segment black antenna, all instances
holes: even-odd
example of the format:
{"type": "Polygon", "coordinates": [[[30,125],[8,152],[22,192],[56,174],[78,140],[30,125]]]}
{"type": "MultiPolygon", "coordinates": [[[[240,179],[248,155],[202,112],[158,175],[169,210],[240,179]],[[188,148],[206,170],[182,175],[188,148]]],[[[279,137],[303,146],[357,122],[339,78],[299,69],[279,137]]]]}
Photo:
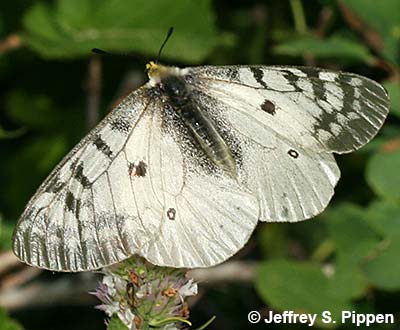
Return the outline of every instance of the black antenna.
{"type": "Polygon", "coordinates": [[[97,48],[93,48],[91,51],[96,54],[101,55],[113,55],[103,50],[97,48]]]}
{"type": "Polygon", "coordinates": [[[165,45],[172,34],[174,29],[173,27],[170,27],[167,34],[165,39],[160,48],[155,62],[157,64],[160,58],[161,54],[162,51],[165,45]]]}
{"type": "Polygon", "coordinates": [[[93,48],[91,51],[96,54],[106,56],[120,56],[131,57],[135,57],[131,54],[127,53],[116,53],[108,52],[104,50],[97,48],[93,48]]]}
{"type": "MultiPolygon", "coordinates": [[[[100,55],[113,56],[118,56],[135,57],[131,54],[127,53],[114,53],[108,52],[98,48],[93,48],[91,51],[96,54],[100,55]]],[[[155,62],[157,64],[159,60],[163,49],[168,40],[172,34],[174,29],[173,27],[170,27],[167,34],[165,39],[160,48],[155,62]]]]}

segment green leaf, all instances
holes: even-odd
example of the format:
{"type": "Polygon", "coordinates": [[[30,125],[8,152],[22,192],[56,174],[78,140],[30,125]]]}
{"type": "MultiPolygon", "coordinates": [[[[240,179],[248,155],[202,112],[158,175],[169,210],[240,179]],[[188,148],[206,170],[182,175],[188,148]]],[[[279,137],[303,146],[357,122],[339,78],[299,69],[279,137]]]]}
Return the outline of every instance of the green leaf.
{"type": "Polygon", "coordinates": [[[373,227],[367,222],[368,214],[364,209],[352,204],[344,204],[334,208],[332,208],[324,214],[330,236],[335,246],[336,258],[334,275],[330,284],[332,290],[332,294],[337,295],[343,299],[350,299],[362,297],[367,291],[368,287],[368,282],[364,274],[362,273],[360,268],[362,264],[370,254],[378,245],[380,241],[380,237],[373,227]]]}
{"type": "Polygon", "coordinates": [[[1,214],[0,215],[0,251],[4,251],[11,250],[11,243],[14,227],[16,225],[5,221],[4,220],[1,214]]]}
{"type": "Polygon", "coordinates": [[[399,202],[400,200],[400,177],[399,173],[400,165],[400,148],[391,152],[379,152],[372,156],[369,160],[366,171],[366,179],[371,188],[379,195],[386,199],[399,202]]]}
{"type": "Polygon", "coordinates": [[[110,320],[108,324],[107,330],[129,330],[127,326],[122,322],[116,314],[114,314],[110,320]]]}
{"type": "Polygon", "coordinates": [[[338,257],[348,264],[352,264],[356,265],[363,261],[368,254],[378,245],[380,238],[374,228],[372,228],[367,220],[368,215],[366,211],[356,205],[350,204],[344,204],[342,205],[331,209],[323,216],[327,219],[328,231],[335,244],[338,257]]]}
{"type": "MultiPolygon", "coordinates": [[[[304,313],[318,313],[320,316],[323,311],[327,310],[331,311],[334,319],[338,319],[342,310],[351,310],[351,306],[344,298],[334,294],[331,285],[330,280],[322,271],[320,265],[309,262],[293,262],[285,260],[275,260],[266,262],[260,264],[257,270],[255,284],[257,291],[266,303],[270,304],[274,308],[278,310],[291,310],[304,313]]],[[[325,324],[325,327],[330,326],[325,324]]]]}
{"type": "Polygon", "coordinates": [[[391,107],[390,114],[400,117],[400,85],[399,83],[389,82],[385,82],[384,85],[388,92],[390,97],[391,107]]]}
{"type": "Polygon", "coordinates": [[[367,220],[371,226],[381,235],[385,238],[400,238],[400,205],[392,204],[385,201],[378,201],[371,204],[368,209],[367,220]]]}
{"type": "Polygon", "coordinates": [[[376,0],[344,0],[344,3],[369,26],[379,33],[383,40],[383,45],[382,54],[389,60],[395,63],[398,63],[399,57],[400,25],[400,1],[396,0],[391,0],[379,1],[379,5],[376,0]]]}
{"type": "Polygon", "coordinates": [[[383,289],[390,290],[400,290],[400,267],[399,258],[400,244],[399,237],[395,240],[390,240],[387,247],[375,258],[373,259],[364,266],[363,269],[368,279],[376,286],[383,289]]]}
{"type": "Polygon", "coordinates": [[[362,61],[367,63],[372,60],[372,56],[367,48],[360,43],[338,35],[337,36],[333,36],[327,39],[320,39],[310,36],[300,37],[280,44],[274,48],[275,53],[284,55],[297,56],[303,56],[306,52],[318,58],[343,58],[350,59],[354,61],[362,61]]]}
{"type": "Polygon", "coordinates": [[[20,324],[13,320],[9,317],[4,309],[0,307],[0,329],[3,330],[22,330],[23,328],[20,324]]]}
{"type": "Polygon", "coordinates": [[[364,265],[363,270],[370,282],[372,282],[377,287],[388,290],[398,290],[400,287],[400,262],[399,264],[398,259],[400,248],[400,205],[389,204],[388,202],[374,202],[369,208],[369,221],[384,238],[379,247],[371,257],[369,261],[364,265]]]}
{"type": "Polygon", "coordinates": [[[44,57],[53,58],[60,58],[84,56],[89,54],[92,48],[101,48],[111,51],[125,51],[142,53],[148,56],[155,56],[170,26],[174,27],[175,31],[162,56],[185,61],[197,62],[203,59],[214,47],[217,43],[216,30],[210,0],[191,1],[179,0],[172,2],[168,0],[134,0],[130,1],[116,0],[57,0],[55,8],[42,3],[37,3],[24,15],[25,42],[44,57]]]}
{"type": "Polygon", "coordinates": [[[357,264],[350,263],[349,261],[342,257],[338,256],[334,265],[334,272],[330,282],[329,283],[329,287],[333,296],[346,300],[357,299],[364,296],[368,292],[369,283],[366,277],[357,264]]]}

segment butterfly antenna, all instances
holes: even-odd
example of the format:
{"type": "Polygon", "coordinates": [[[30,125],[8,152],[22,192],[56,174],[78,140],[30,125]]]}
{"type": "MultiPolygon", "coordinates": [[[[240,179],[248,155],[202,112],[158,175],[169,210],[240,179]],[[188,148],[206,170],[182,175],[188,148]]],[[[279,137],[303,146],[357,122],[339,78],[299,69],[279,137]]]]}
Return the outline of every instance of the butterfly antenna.
{"type": "Polygon", "coordinates": [[[93,48],[91,51],[96,54],[101,55],[114,55],[103,50],[97,48],[93,48]]]}
{"type": "Polygon", "coordinates": [[[104,56],[117,56],[122,57],[120,56],[126,57],[130,57],[130,58],[134,57],[134,55],[127,53],[115,53],[109,52],[98,48],[94,48],[90,50],[96,54],[104,56]]]}
{"type": "Polygon", "coordinates": [[[163,49],[165,45],[169,39],[173,32],[174,28],[172,27],[170,27],[167,34],[165,39],[160,48],[155,62],[157,64],[159,60],[163,49]]]}

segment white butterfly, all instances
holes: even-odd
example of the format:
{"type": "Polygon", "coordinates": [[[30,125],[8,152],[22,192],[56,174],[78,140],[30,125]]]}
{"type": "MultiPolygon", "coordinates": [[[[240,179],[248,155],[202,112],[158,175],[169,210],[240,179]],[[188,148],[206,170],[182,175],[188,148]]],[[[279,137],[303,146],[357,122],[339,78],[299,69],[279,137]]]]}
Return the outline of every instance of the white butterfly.
{"type": "Polygon", "coordinates": [[[221,263],[238,251],[248,240],[258,221],[294,222],[313,217],[324,210],[332,196],[340,173],[332,153],[346,153],[356,150],[372,139],[381,127],[389,110],[389,98],[383,87],[374,81],[357,75],[306,67],[228,66],[207,66],[179,69],[149,62],[148,67],[149,82],[133,92],[72,150],[42,184],[27,206],[16,227],[13,244],[15,255],[28,264],[56,271],[80,271],[98,269],[137,254],[157,265],[179,267],[205,267],[221,263]]]}

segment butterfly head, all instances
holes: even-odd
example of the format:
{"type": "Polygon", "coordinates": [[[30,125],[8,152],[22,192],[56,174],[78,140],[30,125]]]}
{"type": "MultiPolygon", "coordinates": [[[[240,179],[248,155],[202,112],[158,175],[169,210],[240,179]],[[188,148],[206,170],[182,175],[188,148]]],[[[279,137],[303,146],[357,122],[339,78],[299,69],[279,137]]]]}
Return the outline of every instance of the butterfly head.
{"type": "Polygon", "coordinates": [[[150,61],[150,62],[146,64],[146,69],[149,79],[155,79],[158,77],[160,77],[165,74],[166,68],[168,68],[160,64],[153,62],[155,61],[150,61]]]}
{"type": "Polygon", "coordinates": [[[176,76],[183,75],[185,70],[183,69],[179,69],[178,67],[174,67],[166,66],[160,64],[152,61],[150,61],[150,62],[146,64],[146,68],[147,74],[149,78],[151,87],[152,86],[154,86],[158,84],[165,78],[169,76],[176,76]]]}

